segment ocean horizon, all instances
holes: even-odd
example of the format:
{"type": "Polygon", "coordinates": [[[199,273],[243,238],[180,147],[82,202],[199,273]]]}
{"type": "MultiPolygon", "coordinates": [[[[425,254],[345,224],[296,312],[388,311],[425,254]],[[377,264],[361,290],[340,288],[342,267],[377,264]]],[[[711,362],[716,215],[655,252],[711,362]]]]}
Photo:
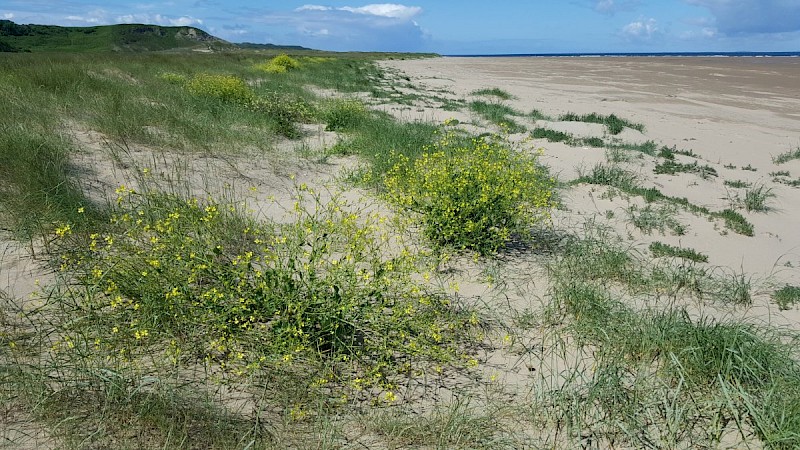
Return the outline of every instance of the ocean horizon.
{"type": "Polygon", "coordinates": [[[527,53],[523,54],[517,53],[495,54],[447,54],[442,56],[447,57],[800,57],[800,51],[793,52],[654,52],[650,53],[636,52],[612,52],[590,53],[527,53]]]}

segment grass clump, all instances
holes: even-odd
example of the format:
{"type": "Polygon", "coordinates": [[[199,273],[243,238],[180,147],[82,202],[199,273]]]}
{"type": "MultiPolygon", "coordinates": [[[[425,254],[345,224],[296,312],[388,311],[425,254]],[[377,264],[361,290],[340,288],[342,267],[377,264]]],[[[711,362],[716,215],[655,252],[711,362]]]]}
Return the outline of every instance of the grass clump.
{"type": "Polygon", "coordinates": [[[711,177],[717,177],[718,175],[717,171],[712,167],[707,165],[700,166],[696,161],[692,163],[681,163],[677,162],[672,159],[665,159],[664,161],[656,165],[654,169],[654,174],[668,174],[673,175],[679,173],[692,173],[696,174],[702,178],[707,179],[711,177]]]}
{"type": "Polygon", "coordinates": [[[678,221],[675,217],[677,213],[675,206],[671,205],[665,205],[661,207],[654,207],[651,203],[641,208],[632,205],[628,210],[633,225],[644,233],[651,234],[654,230],[658,230],[663,235],[668,228],[674,235],[684,235],[686,232],[686,227],[678,221]]]}
{"type": "Polygon", "coordinates": [[[354,99],[334,99],[327,102],[321,109],[321,118],[326,124],[326,131],[353,131],[359,128],[369,115],[368,111],[363,103],[354,99]]]}
{"type": "Polygon", "coordinates": [[[100,220],[102,213],[83,193],[70,165],[69,156],[74,149],[73,144],[64,137],[35,126],[4,124],[0,122],[0,203],[0,217],[22,238],[28,239],[36,235],[45,236],[58,226],[68,223],[81,226],[91,221],[100,220]]]}
{"type": "Polygon", "coordinates": [[[473,91],[470,95],[479,96],[489,96],[498,98],[502,100],[510,100],[514,98],[514,96],[502,89],[496,87],[494,88],[486,88],[478,90],[473,91]]]}
{"type": "Polygon", "coordinates": [[[655,258],[667,257],[675,257],[695,262],[701,262],[705,263],[708,262],[708,256],[698,252],[690,248],[682,248],[673,246],[659,242],[654,242],[649,245],[649,249],[655,258]]]}
{"type": "Polygon", "coordinates": [[[748,222],[743,215],[732,209],[728,208],[719,212],[712,213],[712,216],[722,219],[724,222],[726,227],[738,234],[749,236],[754,236],[754,228],[752,224],[748,222]]]}
{"type": "Polygon", "coordinates": [[[661,200],[680,206],[695,214],[702,214],[709,217],[723,220],[726,227],[738,234],[753,236],[755,228],[740,213],[730,208],[720,211],[711,211],[707,207],[695,205],[684,197],[667,196],[656,188],[646,188],[638,184],[634,174],[615,165],[596,164],[589,173],[583,174],[573,182],[576,183],[587,183],[614,187],[629,194],[642,196],[646,202],[650,203],[661,200]]]}
{"type": "Polygon", "coordinates": [[[781,310],[788,310],[793,306],[800,303],[800,287],[788,285],[788,284],[772,293],[772,298],[781,310]]]}
{"type": "Polygon", "coordinates": [[[289,376],[282,387],[301,386],[311,397],[323,390],[347,395],[375,388],[391,391],[398,375],[425,372],[429,364],[458,366],[464,363],[465,346],[476,317],[468,308],[456,307],[452,299],[415,283],[419,258],[399,242],[395,255],[384,251],[389,232],[378,217],[362,218],[337,196],[324,204],[320,194],[300,185],[289,223],[258,223],[240,213],[234,205],[161,194],[139,194],[123,188],[109,231],[80,236],[67,234],[61,238],[74,250],[64,253],[61,262],[68,284],[56,303],[65,319],[53,348],[58,358],[71,357],[116,373],[161,378],[202,366],[197,384],[289,376]]]}
{"type": "Polygon", "coordinates": [[[462,145],[449,134],[414,161],[400,155],[395,165],[388,173],[385,182],[387,199],[402,209],[416,213],[424,234],[436,247],[452,247],[458,249],[470,249],[482,254],[495,253],[513,239],[529,240],[531,228],[549,219],[554,183],[543,167],[539,165],[537,155],[517,152],[503,142],[480,137],[462,145]]]}
{"type": "Polygon", "coordinates": [[[507,116],[519,116],[521,114],[509,106],[498,103],[481,101],[480,100],[469,103],[470,109],[486,120],[503,128],[512,133],[522,132],[526,129],[514,121],[507,116]]]}
{"type": "Polygon", "coordinates": [[[563,142],[569,145],[574,141],[574,137],[571,134],[540,127],[536,127],[532,133],[533,138],[538,139],[546,139],[550,142],[563,142]]]}
{"type": "Polygon", "coordinates": [[[299,61],[285,54],[280,55],[276,56],[266,63],[256,65],[256,69],[275,74],[284,73],[301,67],[299,61]]]}
{"type": "Polygon", "coordinates": [[[784,164],[793,160],[800,159],[800,146],[799,148],[782,153],[777,156],[772,158],[773,163],[778,164],[784,164]]]}
{"type": "Polygon", "coordinates": [[[752,183],[746,181],[740,180],[724,180],[724,185],[729,187],[736,188],[748,188],[752,186],[752,183]]]}
{"type": "Polygon", "coordinates": [[[613,114],[607,116],[595,113],[580,115],[573,113],[569,113],[559,116],[558,120],[563,121],[568,121],[594,123],[605,125],[610,134],[615,135],[620,134],[625,127],[630,128],[641,132],[645,129],[643,124],[636,123],[620,118],[613,114]]]}
{"type": "Polygon", "coordinates": [[[194,76],[185,86],[191,94],[203,97],[220,99],[221,100],[236,103],[247,103],[253,100],[254,95],[243,79],[232,75],[218,75],[205,73],[201,73],[194,76]]]}
{"type": "Polygon", "coordinates": [[[772,189],[760,184],[746,190],[744,198],[741,202],[747,211],[753,211],[764,212],[770,210],[769,199],[776,197],[772,190],[772,189]]]}

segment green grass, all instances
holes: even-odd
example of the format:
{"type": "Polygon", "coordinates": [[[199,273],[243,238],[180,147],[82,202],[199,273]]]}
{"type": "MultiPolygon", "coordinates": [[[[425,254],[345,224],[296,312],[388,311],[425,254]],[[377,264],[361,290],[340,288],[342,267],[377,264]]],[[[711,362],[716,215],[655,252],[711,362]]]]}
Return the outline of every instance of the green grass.
{"type": "MultiPolygon", "coordinates": [[[[380,70],[370,55],[293,55],[300,66],[279,74],[258,69],[275,54],[270,51],[205,55],[0,55],[0,203],[7,226],[49,246],[36,256],[56,273],[29,298],[16,299],[0,289],[0,439],[12,446],[34,447],[38,435],[57,448],[549,448],[555,447],[713,448],[720,443],[794,449],[800,445],[800,391],[795,336],[691,314],[677,307],[689,300],[713,302],[722,311],[751,304],[756,277],[707,265],[706,254],[654,242],[647,252],[590,223],[572,234],[547,223],[555,182],[531,154],[494,135],[476,139],[454,127],[419,122],[401,123],[354,100],[319,99],[307,86],[353,93],[388,92],[397,80],[380,70]],[[210,158],[233,164],[261,157],[278,168],[288,164],[273,147],[303,123],[319,124],[339,133],[340,141],[325,153],[356,156],[352,177],[380,194],[362,202],[365,190],[318,189],[298,182],[285,190],[252,193],[269,213],[252,212],[234,190],[263,180],[225,178],[233,189],[190,196],[181,186],[145,177],[141,161],[128,157],[143,149],[157,149],[165,159],[210,158]],[[80,151],[109,153],[124,173],[138,173],[136,189],[118,188],[119,199],[97,200],[97,186],[81,184],[95,176],[73,163],[80,151]],[[473,230],[511,239],[507,253],[490,246],[461,253],[457,244],[437,253],[430,248],[420,217],[439,220],[429,236],[473,230]],[[416,176],[423,181],[408,197],[412,204],[445,204],[438,216],[417,208],[387,215],[380,199],[398,183],[412,183],[416,176]],[[528,364],[525,383],[515,384],[518,374],[494,364],[495,358],[528,364]],[[532,224],[509,214],[521,207],[538,207],[541,221],[532,224]],[[492,286],[458,293],[457,281],[484,279],[492,286]],[[76,132],[101,137],[102,144],[73,139],[76,132]],[[457,398],[442,402],[439,393],[458,390],[457,398]],[[538,181],[538,189],[527,190],[525,182],[538,181]]],[[[617,166],[597,165],[580,179],[643,197],[648,204],[631,212],[643,230],[667,232],[678,208],[727,222],[729,228],[752,234],[752,227],[737,210],[714,211],[641,185],[636,175],[617,166]]],[[[775,303],[793,305],[796,288],[788,286],[775,292],[775,303]]],[[[151,172],[177,169],[147,161],[151,172]]],[[[656,143],[647,143],[637,152],[656,154],[656,143]]],[[[602,140],[570,140],[573,145],[603,144],[602,140]]]]}
{"type": "Polygon", "coordinates": [[[800,147],[780,154],[772,158],[773,163],[778,164],[784,164],[793,160],[800,159],[800,147]]]}
{"type": "Polygon", "coordinates": [[[753,236],[754,228],[741,213],[729,208],[721,211],[711,211],[706,207],[693,204],[686,198],[667,196],[656,188],[646,188],[639,185],[634,174],[618,166],[612,165],[597,164],[587,173],[582,174],[574,183],[585,183],[611,186],[629,194],[643,197],[646,202],[665,201],[672,204],[680,206],[693,213],[705,215],[709,217],[723,220],[725,227],[738,234],[753,236]]]}
{"type": "Polygon", "coordinates": [[[696,174],[702,178],[707,179],[711,177],[717,177],[718,175],[715,169],[707,165],[700,166],[696,161],[690,164],[688,163],[680,163],[670,159],[665,159],[665,160],[657,164],[654,169],[654,174],[666,174],[673,175],[679,173],[689,173],[696,174]]]}
{"type": "Polygon", "coordinates": [[[521,113],[506,105],[500,103],[488,102],[477,100],[469,104],[470,110],[474,112],[486,120],[507,130],[511,133],[525,132],[525,128],[509,117],[521,116],[521,113]]]}
{"type": "Polygon", "coordinates": [[[797,304],[800,304],[800,287],[790,285],[786,285],[772,293],[772,300],[778,305],[780,310],[787,310],[797,304]]]}
{"type": "Polygon", "coordinates": [[[567,113],[558,117],[558,120],[563,121],[571,121],[602,124],[605,125],[609,133],[613,135],[616,135],[622,132],[624,128],[630,128],[644,133],[645,128],[643,124],[630,122],[613,114],[607,116],[595,113],[580,115],[573,113],[567,113]]]}
{"type": "Polygon", "coordinates": [[[744,199],[740,200],[747,211],[765,212],[770,210],[771,208],[769,204],[770,199],[775,197],[775,195],[772,191],[772,189],[761,184],[748,188],[745,192],[744,199]]]}
{"type": "Polygon", "coordinates": [[[677,212],[674,205],[666,205],[659,207],[649,204],[641,208],[634,206],[628,207],[628,213],[632,224],[644,233],[649,234],[656,230],[663,235],[668,230],[675,235],[682,235],[686,234],[686,227],[675,218],[677,212]]]}
{"type": "Polygon", "coordinates": [[[496,87],[494,88],[486,88],[478,90],[471,92],[471,95],[476,96],[486,96],[495,97],[502,100],[509,100],[514,99],[514,96],[502,89],[496,87]]]}
{"type": "Polygon", "coordinates": [[[659,242],[654,242],[649,245],[649,249],[655,258],[665,257],[675,257],[695,262],[708,262],[708,256],[698,252],[690,248],[682,248],[673,246],[659,242]]]}
{"type": "Polygon", "coordinates": [[[563,142],[569,144],[573,142],[574,138],[571,134],[540,127],[536,127],[532,132],[532,137],[536,139],[546,139],[550,142],[563,142]]]}
{"type": "Polygon", "coordinates": [[[739,189],[744,188],[748,188],[752,186],[752,183],[746,181],[740,180],[724,180],[723,184],[726,186],[739,189]]]}

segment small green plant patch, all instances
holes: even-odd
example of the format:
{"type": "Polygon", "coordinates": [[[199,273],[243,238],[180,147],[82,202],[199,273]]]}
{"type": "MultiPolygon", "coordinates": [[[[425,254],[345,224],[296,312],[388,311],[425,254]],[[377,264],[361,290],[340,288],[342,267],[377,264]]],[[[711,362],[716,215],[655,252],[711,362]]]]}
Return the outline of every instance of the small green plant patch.
{"type": "Polygon", "coordinates": [[[690,248],[684,248],[673,246],[659,242],[654,242],[649,245],[649,249],[655,258],[667,257],[675,257],[695,262],[700,262],[704,263],[708,262],[708,256],[698,252],[690,248]]]}
{"type": "Polygon", "coordinates": [[[502,127],[511,133],[525,132],[525,128],[508,117],[511,116],[521,116],[522,114],[510,107],[501,103],[487,102],[479,100],[470,103],[470,109],[478,115],[492,123],[502,127]]]}
{"type": "Polygon", "coordinates": [[[671,160],[675,159],[676,154],[697,158],[697,155],[691,150],[678,150],[675,146],[671,147],[663,146],[659,149],[657,156],[667,159],[671,160]]]}
{"type": "Polygon", "coordinates": [[[256,65],[256,69],[265,71],[265,72],[277,74],[281,73],[285,73],[291,70],[294,70],[300,67],[299,61],[285,54],[281,54],[272,58],[271,60],[266,63],[256,65]]]}
{"type": "Polygon", "coordinates": [[[546,139],[550,142],[563,142],[568,144],[568,145],[574,142],[574,138],[571,134],[562,132],[540,127],[536,127],[532,132],[533,138],[538,139],[546,139]]]}
{"type": "Polygon", "coordinates": [[[784,287],[773,292],[772,297],[773,301],[778,305],[780,310],[787,310],[797,304],[800,304],[800,287],[786,284],[784,287]]]}
{"type": "Polygon", "coordinates": [[[529,241],[532,228],[550,219],[554,182],[543,167],[539,165],[537,155],[513,151],[507,143],[491,138],[477,138],[466,144],[451,144],[455,139],[449,134],[414,161],[400,155],[395,165],[385,177],[386,198],[401,209],[418,214],[418,220],[425,236],[435,246],[441,248],[469,249],[485,255],[495,253],[513,239],[529,241]]]}
{"type": "Polygon", "coordinates": [[[797,147],[796,149],[788,151],[789,152],[782,153],[772,158],[773,163],[778,164],[784,164],[793,160],[800,159],[800,147],[797,147]]]}
{"type": "Polygon", "coordinates": [[[553,120],[551,119],[553,118],[537,109],[533,109],[527,116],[532,119],[535,120],[553,120]]]}
{"type": "Polygon", "coordinates": [[[789,171],[773,171],[775,172],[770,172],[769,175],[775,177],[790,177],[791,175],[789,171]]]}
{"type": "Polygon", "coordinates": [[[714,168],[707,165],[700,166],[696,161],[692,163],[681,163],[677,162],[673,159],[665,159],[664,161],[656,165],[654,169],[654,174],[668,174],[673,175],[679,173],[691,173],[696,174],[702,178],[706,179],[713,176],[714,177],[719,176],[714,168]]]}
{"type": "Polygon", "coordinates": [[[771,188],[768,188],[762,184],[760,184],[747,189],[745,192],[744,198],[739,200],[744,208],[748,211],[766,212],[771,209],[769,203],[770,199],[775,197],[775,194],[773,193],[771,188]]]}
{"type": "Polygon", "coordinates": [[[775,182],[789,186],[795,188],[800,187],[800,178],[795,179],[791,179],[779,177],[777,177],[772,180],[775,182]]]}
{"type": "Polygon", "coordinates": [[[235,382],[249,377],[274,377],[289,373],[312,394],[325,390],[347,395],[375,388],[392,390],[398,375],[429,371],[428,364],[462,366],[468,362],[470,331],[478,322],[475,312],[439,292],[418,285],[420,256],[399,242],[396,253],[385,252],[390,231],[379,216],[362,217],[339,197],[323,202],[320,194],[300,185],[287,224],[256,222],[238,211],[239,205],[179,198],[163,194],[140,194],[121,187],[109,230],[83,235],[60,232],[65,251],[61,259],[65,283],[53,308],[65,318],[52,349],[57,358],[70,358],[82,367],[96,365],[114,373],[158,377],[202,367],[198,384],[235,382]]]}
{"type": "Polygon", "coordinates": [[[477,90],[472,92],[471,95],[478,96],[489,96],[498,98],[502,100],[510,100],[514,98],[514,96],[502,89],[496,87],[494,88],[488,88],[477,90]]]}
{"type": "Polygon", "coordinates": [[[726,227],[738,234],[749,236],[754,236],[754,228],[752,224],[748,222],[744,216],[731,208],[718,212],[711,213],[712,217],[721,218],[724,222],[726,227]]]}
{"type": "Polygon", "coordinates": [[[591,123],[604,124],[610,134],[615,135],[620,134],[625,127],[630,128],[644,133],[645,128],[643,124],[635,123],[620,118],[613,114],[606,116],[595,113],[580,115],[573,113],[569,113],[559,116],[558,120],[563,121],[570,121],[591,123]]]}
{"type": "Polygon", "coordinates": [[[756,172],[758,169],[749,164],[741,167],[741,170],[756,172]]]}
{"type": "Polygon", "coordinates": [[[724,185],[729,187],[736,188],[748,188],[752,186],[752,183],[746,181],[740,180],[724,180],[724,185]]]}
{"type": "Polygon", "coordinates": [[[676,207],[670,204],[658,207],[652,204],[648,204],[642,208],[631,206],[628,210],[629,217],[634,226],[646,234],[650,234],[654,231],[664,234],[666,230],[670,230],[674,235],[682,235],[686,234],[686,227],[677,220],[675,216],[677,215],[676,207]]]}
{"type": "Polygon", "coordinates": [[[686,198],[667,196],[656,188],[646,188],[639,185],[634,174],[614,165],[596,164],[589,173],[583,174],[572,183],[586,183],[611,186],[630,194],[642,196],[646,202],[651,203],[659,200],[663,200],[673,204],[682,206],[692,213],[706,215],[710,217],[723,220],[726,227],[738,234],[753,236],[754,230],[753,225],[748,222],[745,217],[736,211],[729,208],[722,211],[711,211],[706,207],[693,204],[686,198]]]}
{"type": "Polygon", "coordinates": [[[334,99],[328,101],[321,109],[321,118],[326,124],[326,131],[352,131],[357,129],[368,119],[369,113],[367,109],[363,103],[354,99],[334,99]]]}
{"type": "Polygon", "coordinates": [[[187,82],[186,87],[188,91],[194,95],[211,98],[216,98],[225,101],[244,104],[251,102],[255,97],[253,92],[247,85],[243,79],[232,75],[219,75],[202,73],[195,76],[187,82]]]}

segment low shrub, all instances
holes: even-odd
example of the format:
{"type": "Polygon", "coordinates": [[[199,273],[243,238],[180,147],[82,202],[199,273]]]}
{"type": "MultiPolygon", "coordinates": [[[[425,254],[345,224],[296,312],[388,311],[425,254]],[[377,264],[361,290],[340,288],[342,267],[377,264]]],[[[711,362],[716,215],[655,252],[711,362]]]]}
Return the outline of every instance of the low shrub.
{"type": "Polygon", "coordinates": [[[67,231],[59,234],[64,242],[81,243],[62,257],[62,270],[68,283],[56,304],[65,310],[60,339],[52,345],[55,353],[79,358],[81,367],[98,364],[110,373],[131,373],[169,379],[169,373],[200,369],[201,382],[235,380],[241,377],[269,377],[281,373],[311,382],[311,388],[359,391],[375,387],[391,390],[397,375],[424,372],[429,366],[468,365],[471,357],[466,346],[478,321],[474,311],[447,296],[418,284],[419,256],[397,241],[396,252],[386,252],[385,245],[391,234],[378,216],[362,217],[337,196],[323,203],[320,195],[300,185],[288,223],[259,223],[239,212],[233,205],[157,194],[140,194],[120,188],[119,206],[107,232],[88,234],[83,242],[67,231]]]}
{"type": "Polygon", "coordinates": [[[358,100],[352,99],[334,99],[327,102],[321,109],[322,120],[326,123],[326,130],[331,131],[353,131],[367,119],[369,113],[364,104],[358,100]]]}
{"type": "Polygon", "coordinates": [[[256,65],[256,69],[262,70],[271,73],[285,73],[300,67],[300,62],[284,53],[273,58],[267,63],[256,65]]]}
{"type": "Polygon", "coordinates": [[[448,135],[414,161],[401,156],[385,178],[386,195],[390,202],[405,210],[417,213],[424,235],[437,247],[449,247],[473,250],[482,254],[493,254],[515,237],[527,242],[532,227],[550,219],[554,181],[543,167],[538,164],[538,155],[514,151],[507,143],[487,138],[477,138],[466,144],[450,144],[458,139],[448,135]]]}
{"type": "Polygon", "coordinates": [[[237,103],[248,103],[252,101],[254,97],[253,92],[242,79],[231,75],[218,75],[203,73],[194,76],[186,85],[187,89],[194,95],[212,98],[216,98],[225,101],[237,103]]]}

